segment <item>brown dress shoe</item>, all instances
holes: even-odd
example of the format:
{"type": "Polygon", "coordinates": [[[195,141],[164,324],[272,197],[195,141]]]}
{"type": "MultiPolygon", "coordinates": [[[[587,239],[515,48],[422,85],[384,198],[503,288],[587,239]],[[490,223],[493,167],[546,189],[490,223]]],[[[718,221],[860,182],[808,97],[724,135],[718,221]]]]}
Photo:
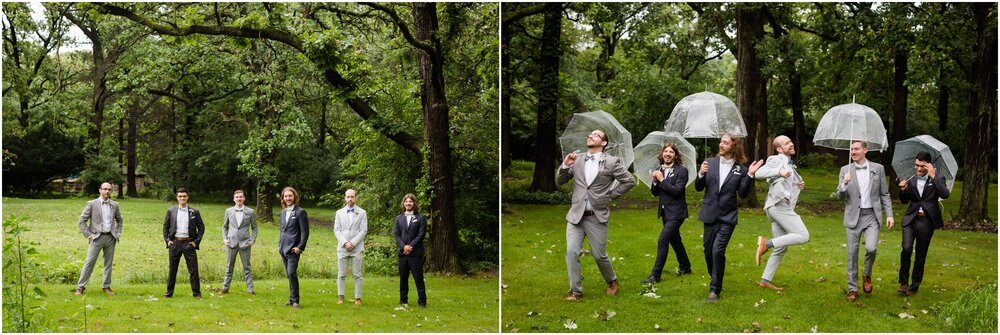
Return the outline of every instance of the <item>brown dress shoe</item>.
{"type": "Polygon", "coordinates": [[[75,289],[74,294],[75,295],[81,295],[83,294],[85,289],[83,288],[79,288],[79,287],[75,289]]]}
{"type": "Polygon", "coordinates": [[[909,288],[907,283],[901,283],[898,289],[897,288],[897,292],[904,294],[906,294],[907,293],[909,288]]]}
{"type": "Polygon", "coordinates": [[[870,276],[864,276],[863,287],[863,291],[866,293],[870,293],[873,291],[873,287],[872,283],[871,278],[870,276]]]}
{"type": "Polygon", "coordinates": [[[343,302],[345,302],[343,298],[338,298],[337,303],[338,305],[343,304],[345,303],[343,302]]]}
{"type": "Polygon", "coordinates": [[[857,298],[857,293],[858,292],[852,291],[848,293],[847,298],[850,302],[854,302],[857,298]]]}
{"type": "Polygon", "coordinates": [[[252,296],[255,296],[256,295],[254,291],[249,291],[248,294],[252,296]]]}
{"type": "Polygon", "coordinates": [[[582,300],[582,294],[580,293],[574,293],[570,292],[565,298],[562,299],[565,301],[578,301],[582,300]]]}
{"type": "Polygon", "coordinates": [[[107,294],[108,295],[115,295],[115,292],[112,291],[110,287],[106,288],[103,288],[103,292],[107,294]]]}
{"type": "Polygon", "coordinates": [[[223,288],[220,293],[223,294],[227,294],[229,293],[229,289],[227,288],[223,288]]]}
{"type": "Polygon", "coordinates": [[[362,305],[362,299],[360,298],[356,298],[354,302],[355,305],[362,305]]]}
{"type": "Polygon", "coordinates": [[[784,288],[775,286],[773,283],[769,282],[758,282],[758,286],[762,288],[766,288],[780,291],[784,290],[784,288]]]}
{"type": "Polygon", "coordinates": [[[763,236],[758,236],[757,249],[756,248],[755,261],[756,265],[759,266],[761,262],[761,258],[763,254],[767,253],[768,249],[767,244],[768,239],[763,236]]]}
{"type": "Polygon", "coordinates": [[[615,280],[610,283],[609,283],[607,291],[608,296],[609,295],[616,295],[619,287],[619,283],[617,279],[615,279],[615,280]]]}

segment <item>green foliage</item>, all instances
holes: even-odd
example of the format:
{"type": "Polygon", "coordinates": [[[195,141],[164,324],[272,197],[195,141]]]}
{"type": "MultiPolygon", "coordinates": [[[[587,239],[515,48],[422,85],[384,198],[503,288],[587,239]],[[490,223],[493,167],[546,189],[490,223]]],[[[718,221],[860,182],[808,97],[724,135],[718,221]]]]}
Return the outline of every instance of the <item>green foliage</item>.
{"type": "Polygon", "coordinates": [[[939,312],[944,319],[945,328],[948,332],[969,333],[997,333],[997,326],[998,304],[997,295],[997,282],[988,283],[982,283],[970,285],[971,289],[966,290],[954,301],[948,304],[939,312]]]}
{"type": "Polygon", "coordinates": [[[122,173],[122,169],[118,162],[116,157],[108,155],[99,155],[89,160],[80,178],[87,183],[98,183],[109,182],[113,184],[121,184],[124,180],[122,173]]]}
{"type": "Polygon", "coordinates": [[[832,169],[836,168],[836,161],[834,155],[827,153],[818,153],[814,152],[800,156],[797,162],[798,166],[803,168],[826,169],[832,169]]]}
{"type": "Polygon", "coordinates": [[[84,158],[79,140],[69,136],[55,128],[51,124],[47,123],[29,131],[24,137],[8,136],[8,132],[4,132],[4,149],[5,155],[3,164],[5,177],[4,192],[35,193],[44,190],[50,181],[79,172],[83,168],[84,158]]]}
{"type": "Polygon", "coordinates": [[[42,270],[35,259],[39,253],[37,248],[40,244],[34,241],[26,241],[22,239],[23,234],[32,230],[22,223],[27,218],[8,215],[3,221],[4,236],[3,255],[3,310],[3,332],[17,332],[21,333],[42,331],[46,331],[44,317],[41,311],[44,305],[36,304],[47,296],[40,286],[42,270]]]}

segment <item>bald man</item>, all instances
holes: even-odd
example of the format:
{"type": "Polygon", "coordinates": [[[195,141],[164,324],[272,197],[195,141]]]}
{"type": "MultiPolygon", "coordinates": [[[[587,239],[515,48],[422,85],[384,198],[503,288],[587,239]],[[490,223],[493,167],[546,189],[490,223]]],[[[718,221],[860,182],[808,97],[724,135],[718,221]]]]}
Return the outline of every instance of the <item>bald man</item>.
{"type": "Polygon", "coordinates": [[[759,179],[766,179],[769,186],[768,194],[764,209],[771,223],[772,235],[771,240],[764,236],[758,236],[757,249],[755,256],[755,262],[759,267],[762,255],[773,248],[774,250],[768,260],[758,286],[765,289],[784,290],[774,285],[771,281],[786,251],[788,246],[803,244],[809,241],[809,234],[800,216],[794,211],[800,191],[806,185],[796,170],[791,158],[795,153],[794,143],[786,136],[782,135],[775,138],[773,144],[778,154],[768,157],[764,166],[758,169],[755,177],[759,179]]]}
{"type": "Polygon", "coordinates": [[[363,261],[364,241],[368,228],[367,216],[366,211],[356,205],[357,196],[355,190],[349,188],[345,193],[345,206],[337,211],[335,215],[334,232],[338,242],[337,254],[338,258],[338,304],[344,304],[346,280],[349,264],[353,271],[354,285],[354,302],[357,306],[362,304],[363,283],[363,261]]]}

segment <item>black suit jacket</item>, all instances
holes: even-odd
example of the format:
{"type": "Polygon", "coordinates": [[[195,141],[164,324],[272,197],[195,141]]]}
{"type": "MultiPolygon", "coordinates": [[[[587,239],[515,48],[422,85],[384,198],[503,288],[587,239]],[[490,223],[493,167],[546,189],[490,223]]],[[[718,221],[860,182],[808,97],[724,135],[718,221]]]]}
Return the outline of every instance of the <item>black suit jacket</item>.
{"type": "Polygon", "coordinates": [[[280,219],[279,252],[283,254],[291,253],[292,248],[298,247],[302,253],[305,250],[309,236],[309,223],[307,212],[298,206],[296,206],[292,209],[284,209],[279,213],[280,219]],[[286,212],[290,210],[293,212],[290,218],[286,220],[286,212]]]}
{"type": "MultiPolygon", "coordinates": [[[[689,178],[689,174],[686,168],[680,164],[675,163],[672,171],[670,175],[665,175],[663,180],[659,182],[653,181],[651,184],[651,192],[653,196],[659,196],[659,205],[657,213],[657,217],[667,220],[681,220],[685,219],[689,216],[685,196],[685,189],[689,178]]],[[[664,171],[660,168],[661,173],[664,171]]]]}
{"type": "Polygon", "coordinates": [[[699,214],[699,220],[705,223],[721,222],[736,225],[738,218],[738,197],[746,197],[753,184],[753,178],[747,175],[748,167],[740,164],[734,164],[719,190],[719,157],[714,157],[707,160],[709,166],[708,171],[704,177],[700,177],[695,180],[695,187],[697,191],[705,190],[705,194],[699,214]]]}
{"type": "MultiPolygon", "coordinates": [[[[196,245],[196,249],[200,248],[201,242],[205,229],[203,221],[199,211],[192,207],[188,206],[189,223],[188,232],[189,236],[193,238],[196,245]]],[[[176,215],[179,207],[175,206],[168,209],[166,215],[163,225],[163,238],[165,242],[172,241],[177,230],[176,215]]]]}
{"type": "Polygon", "coordinates": [[[404,256],[403,249],[404,245],[409,245],[414,249],[409,256],[423,256],[424,251],[423,242],[425,235],[427,218],[419,213],[414,213],[414,217],[407,229],[406,216],[403,214],[398,215],[395,220],[395,224],[393,233],[395,241],[397,245],[397,256],[404,256]]]}
{"type": "Polygon", "coordinates": [[[944,176],[939,174],[933,179],[929,179],[926,183],[921,195],[917,189],[917,178],[915,177],[908,180],[908,185],[907,190],[900,192],[900,201],[904,204],[910,203],[903,217],[903,226],[908,226],[916,217],[918,211],[921,207],[935,230],[943,227],[943,219],[939,199],[947,199],[950,195],[944,176]]]}

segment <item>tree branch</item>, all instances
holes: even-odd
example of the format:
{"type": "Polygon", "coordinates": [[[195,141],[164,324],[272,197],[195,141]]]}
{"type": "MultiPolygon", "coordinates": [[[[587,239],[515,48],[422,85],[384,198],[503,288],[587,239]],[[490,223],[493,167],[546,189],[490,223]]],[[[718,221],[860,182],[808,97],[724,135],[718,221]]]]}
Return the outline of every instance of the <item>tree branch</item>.
{"type": "Polygon", "coordinates": [[[432,44],[426,41],[416,39],[411,33],[408,26],[406,24],[393,9],[381,5],[376,3],[362,2],[362,4],[383,12],[390,16],[393,22],[400,30],[404,37],[411,45],[428,53],[432,54],[437,52],[432,44]]]}

